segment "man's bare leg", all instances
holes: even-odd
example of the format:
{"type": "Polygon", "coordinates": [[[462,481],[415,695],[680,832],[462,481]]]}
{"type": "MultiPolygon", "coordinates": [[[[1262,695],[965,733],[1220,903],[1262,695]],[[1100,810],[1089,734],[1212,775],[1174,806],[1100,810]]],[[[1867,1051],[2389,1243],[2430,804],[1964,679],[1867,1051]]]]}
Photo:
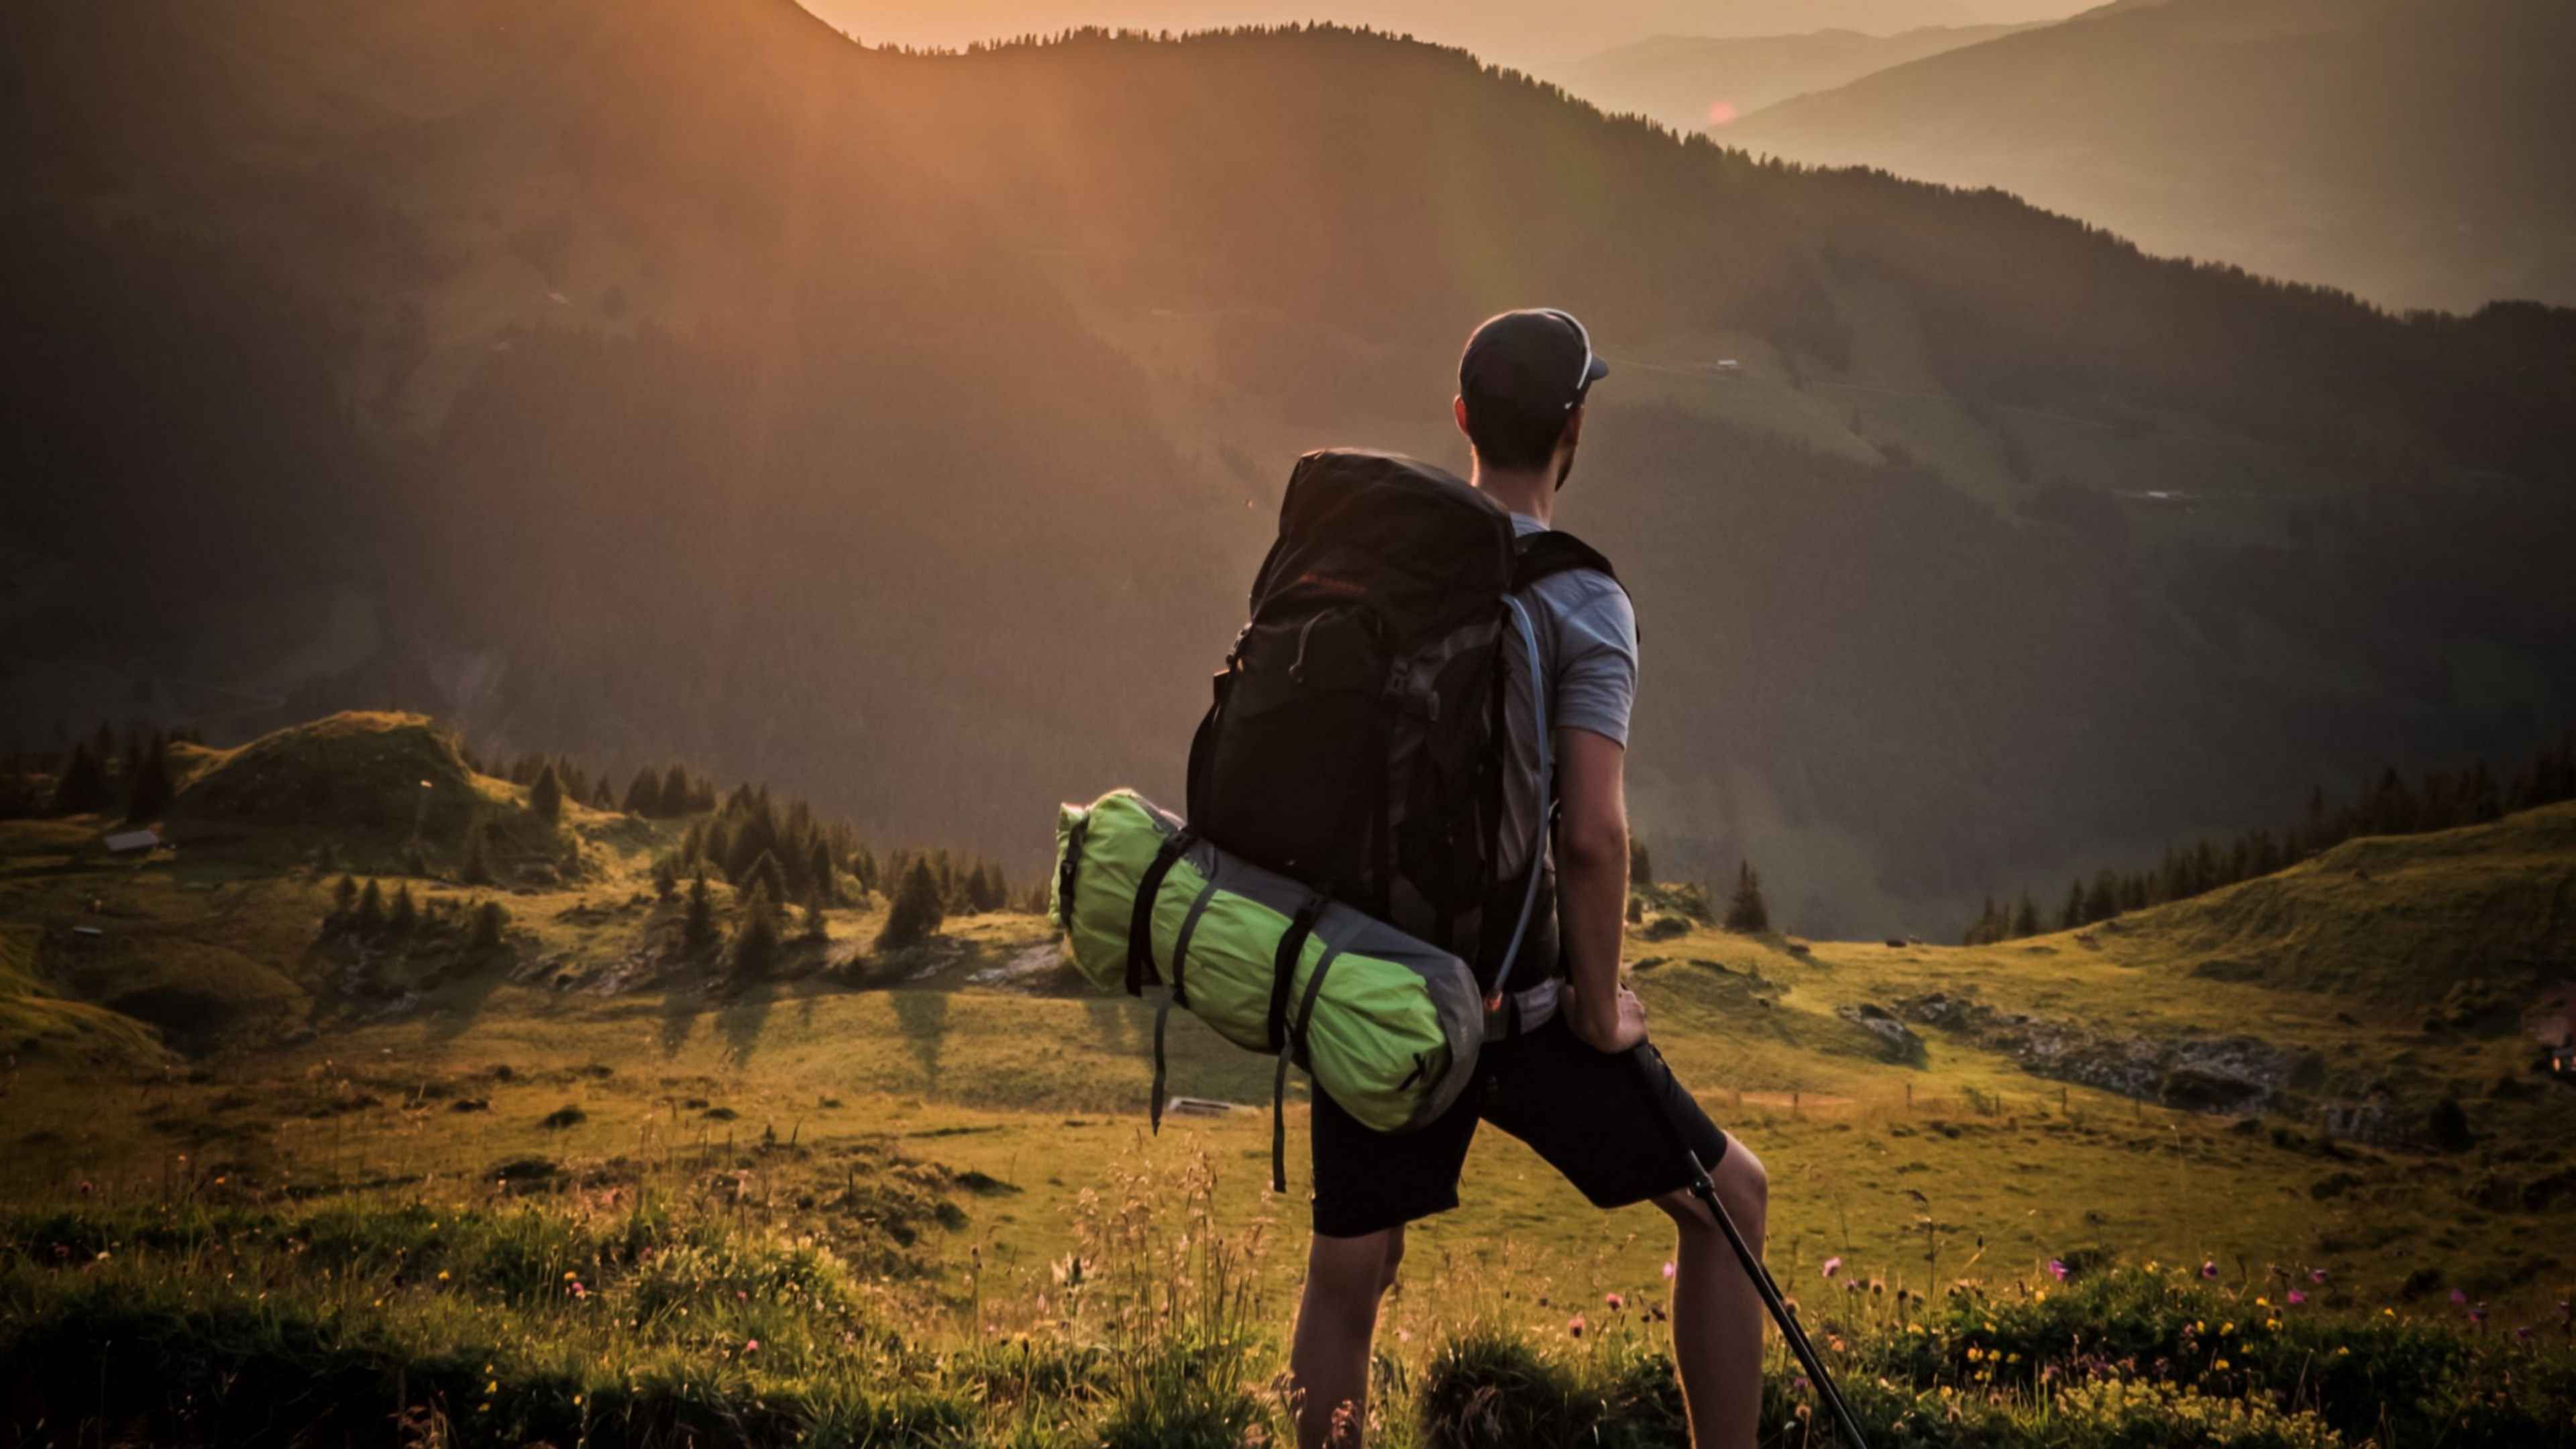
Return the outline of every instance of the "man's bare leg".
{"type": "Polygon", "coordinates": [[[1292,1348],[1291,1369],[1299,1449],[1357,1449],[1364,1431],[1368,1367],[1380,1298],[1393,1281],[1404,1250],[1402,1226],[1352,1239],[1315,1235],[1292,1348]]]}
{"type": "MultiPolygon", "coordinates": [[[[1756,1440],[1761,1400],[1765,1307],[1713,1216],[1693,1194],[1685,1189],[1655,1199],[1657,1205],[1674,1218],[1679,1229],[1671,1307],[1675,1356],[1695,1449],[1750,1449],[1756,1440]]],[[[1733,1137],[1712,1175],[1721,1202],[1755,1254],[1762,1252],[1767,1208],[1767,1175],[1756,1156],[1733,1137]]]]}

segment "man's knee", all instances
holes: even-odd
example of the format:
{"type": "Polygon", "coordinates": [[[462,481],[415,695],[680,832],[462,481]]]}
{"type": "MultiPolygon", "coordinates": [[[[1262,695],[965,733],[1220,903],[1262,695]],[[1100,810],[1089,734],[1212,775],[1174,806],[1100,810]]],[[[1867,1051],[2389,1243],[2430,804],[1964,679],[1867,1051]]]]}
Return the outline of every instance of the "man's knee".
{"type": "MultiPolygon", "coordinates": [[[[1729,1137],[1727,1149],[1710,1176],[1718,1198],[1732,1220],[1749,1241],[1759,1242],[1767,1222],[1768,1174],[1757,1156],[1738,1140],[1729,1137]]],[[[1694,1191],[1685,1188],[1655,1199],[1685,1233],[1718,1234],[1718,1225],[1694,1191]]]]}
{"type": "Polygon", "coordinates": [[[1351,1238],[1314,1237],[1310,1251],[1309,1277],[1312,1290],[1338,1312],[1359,1317],[1373,1317],[1380,1297],[1392,1286],[1404,1251],[1403,1229],[1399,1227],[1351,1238]]]}

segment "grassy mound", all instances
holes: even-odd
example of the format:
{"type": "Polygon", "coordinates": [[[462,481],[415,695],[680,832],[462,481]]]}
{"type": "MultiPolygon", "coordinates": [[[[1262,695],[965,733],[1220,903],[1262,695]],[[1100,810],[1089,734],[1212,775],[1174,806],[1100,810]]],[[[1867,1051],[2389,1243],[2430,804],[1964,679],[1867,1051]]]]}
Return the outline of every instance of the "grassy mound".
{"type": "Polygon", "coordinates": [[[158,1058],[163,1053],[152,1031],[135,1018],[91,1004],[58,996],[37,971],[38,929],[28,925],[0,925],[0,1053],[58,1052],[104,1062],[131,1062],[158,1058]]]}
{"type": "Polygon", "coordinates": [[[2438,1002],[2456,991],[2488,985],[2512,997],[2553,976],[2576,976],[2576,803],[2521,812],[2496,822],[2423,835],[2356,839],[2289,870],[2131,916],[2121,924],[2152,942],[2159,954],[2198,975],[2395,1003],[2438,1002]]]}
{"type": "Polygon", "coordinates": [[[454,839],[475,819],[508,799],[508,788],[475,776],[466,766],[455,738],[422,715],[348,712],[271,733],[207,762],[179,795],[170,814],[174,825],[270,825],[345,832],[409,834],[417,823],[429,839],[454,839]]]}

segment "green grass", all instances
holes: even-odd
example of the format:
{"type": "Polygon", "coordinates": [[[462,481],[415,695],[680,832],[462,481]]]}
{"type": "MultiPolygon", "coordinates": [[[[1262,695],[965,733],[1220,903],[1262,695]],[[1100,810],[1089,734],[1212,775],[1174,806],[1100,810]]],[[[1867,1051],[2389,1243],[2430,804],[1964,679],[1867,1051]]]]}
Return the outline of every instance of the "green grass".
{"type": "MultiPolygon", "coordinates": [[[[738,983],[678,945],[677,908],[651,899],[649,865],[681,826],[575,809],[562,828],[586,859],[576,881],[479,890],[432,873],[407,882],[444,920],[499,899],[512,919],[504,950],[478,956],[454,929],[360,942],[323,930],[335,875],[312,866],[340,837],[254,821],[227,841],[134,865],[90,852],[101,821],[0,823],[0,1038],[13,1052],[0,1127],[0,1200],[22,1245],[0,1326],[57,1359],[108,1329],[217,1364],[198,1386],[310,1372],[353,1407],[309,1437],[380,1434],[409,1380],[436,1385],[448,1433],[471,1416],[460,1365],[507,1362],[493,1421],[551,1442],[673,1442],[682,1431],[774,1438],[1229,1444],[1277,1410],[1272,1386],[1304,1251],[1303,1107],[1291,1103],[1290,1195],[1268,1193],[1268,1065],[1175,1018],[1171,1088],[1251,1109],[1144,1130],[1150,1009],[1077,991],[1052,960],[1048,923],[1008,912],[961,918],[925,948],[875,953],[882,901],[830,911],[827,943],[791,946],[771,980],[738,983]],[[816,1252],[849,1284],[852,1341],[713,1375],[712,1341],[569,1336],[541,1275],[567,1270],[623,1303],[653,1292],[613,1245],[642,1230],[706,1255],[816,1252]],[[1109,1245],[1122,1204],[1166,1200],[1180,1182],[1239,1292],[1184,1336],[1116,1338],[1106,1293],[1065,1291],[1067,1262],[1159,1262],[1142,1242],[1109,1245]],[[257,1242],[267,1307],[198,1271],[257,1242]],[[451,1286],[433,1291],[396,1259],[434,1253],[451,1286]],[[52,1242],[112,1257],[86,1270],[46,1262],[52,1242]],[[618,1425],[567,1418],[575,1391],[618,1425]],[[213,1225],[184,1240],[142,1219],[213,1225]]],[[[1829,1257],[1886,1301],[2020,1303],[2048,1262],[2213,1265],[2236,1302],[2305,1276],[2309,1316],[2355,1329],[2407,1323],[2453,1367],[2421,1394],[2476,1421],[2462,1396],[2519,1328],[2558,1333],[2576,1275],[2576,1177],[2563,1126],[2574,1094],[2533,1077],[2504,958],[2549,940],[2576,851],[2576,811],[2561,807],[2447,835],[2356,842],[2282,875],[2078,932],[1973,949],[1795,942],[1691,927],[1630,948],[1658,1041],[1683,1077],[1772,1172],[1772,1268],[1812,1300],[1829,1257]],[[1839,1013],[1937,990],[2123,1037],[2248,1034],[2312,1051],[2321,1064],[2272,1117],[2242,1121],[2184,1113],[2034,1076],[2008,1057],[1934,1028],[1904,1061],[1839,1013]],[[2377,1091],[2400,1128],[2444,1096],[2463,1102],[2476,1142],[2463,1151],[2325,1140],[2315,1111],[2377,1091]]],[[[1572,1341],[1564,1323],[1582,1305],[1658,1298],[1670,1231],[1650,1207],[1598,1214],[1521,1145],[1486,1132],[1470,1154],[1462,1209],[1419,1224],[1384,1330],[1391,1442],[1495,1442],[1466,1402],[1648,1444],[1671,1429],[1660,1336],[1635,1310],[1572,1341]]],[[[2070,1387],[1895,1359],[1903,1324],[1861,1317],[1874,1413],[1917,1415],[1917,1443],[2161,1444],[2146,1424],[2228,1416],[2252,1388],[2235,1368],[2070,1387]]],[[[2342,1443],[2544,1442],[2376,1429],[2312,1398],[2342,1443]]],[[[2209,1442],[2325,1443],[2256,1410],[2209,1442]]],[[[397,881],[400,834],[351,826],[346,851],[397,881]]],[[[2083,1356],[2036,1320],[2002,1317],[2025,1358],[2083,1356]]],[[[502,810],[512,787],[476,778],[467,787],[502,810]]]]}

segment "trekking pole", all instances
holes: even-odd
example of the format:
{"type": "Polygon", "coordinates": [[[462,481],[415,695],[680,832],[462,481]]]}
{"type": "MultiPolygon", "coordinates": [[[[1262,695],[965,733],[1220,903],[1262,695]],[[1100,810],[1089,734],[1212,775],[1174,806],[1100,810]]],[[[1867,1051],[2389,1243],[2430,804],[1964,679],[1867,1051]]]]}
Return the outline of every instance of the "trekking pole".
{"type": "Polygon", "coordinates": [[[1719,1198],[1713,1180],[1680,1125],[1657,1098],[1640,1057],[1638,1083],[1651,1111],[1660,1119],[1692,1168],[1691,1192],[1709,1209],[1772,1318],[1820,1397],[1826,1402],[1849,1449],[1866,1449],[1866,1441],[1839,1388],[1758,1255],[1751,1248],[1719,1198]]]}

